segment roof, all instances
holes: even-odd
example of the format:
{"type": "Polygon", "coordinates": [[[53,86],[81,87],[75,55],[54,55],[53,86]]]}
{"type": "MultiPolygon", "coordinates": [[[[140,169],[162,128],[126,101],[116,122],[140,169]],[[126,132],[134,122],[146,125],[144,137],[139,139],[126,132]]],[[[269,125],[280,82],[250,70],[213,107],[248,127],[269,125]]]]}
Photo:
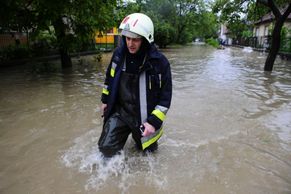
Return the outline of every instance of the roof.
{"type": "MultiPolygon", "coordinates": [[[[268,13],[259,19],[259,20],[253,23],[256,25],[258,25],[264,23],[268,23],[274,21],[275,17],[272,12],[270,12],[268,13]]],[[[290,13],[286,20],[287,22],[291,22],[291,13],[290,13]]],[[[283,13],[284,13],[287,8],[287,7],[285,8],[280,10],[282,14],[283,13]]]]}

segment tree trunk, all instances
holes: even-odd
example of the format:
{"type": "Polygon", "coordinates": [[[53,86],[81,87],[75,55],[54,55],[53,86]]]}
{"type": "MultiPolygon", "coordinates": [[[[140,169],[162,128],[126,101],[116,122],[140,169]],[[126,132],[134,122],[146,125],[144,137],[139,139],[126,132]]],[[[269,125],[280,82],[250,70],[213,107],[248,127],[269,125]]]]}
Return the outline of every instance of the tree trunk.
{"type": "Polygon", "coordinates": [[[287,6],[284,13],[282,15],[281,12],[275,4],[274,0],[257,0],[257,2],[262,4],[270,8],[275,17],[275,24],[274,29],[272,35],[272,39],[270,51],[268,55],[267,59],[265,63],[264,70],[267,71],[272,71],[275,60],[277,55],[280,48],[281,38],[281,30],[285,21],[291,12],[291,3],[285,5],[287,5],[287,6]]]}
{"type": "Polygon", "coordinates": [[[271,71],[273,70],[273,66],[277,55],[279,51],[281,43],[281,30],[283,26],[283,22],[285,22],[280,18],[276,20],[272,36],[271,47],[270,46],[270,51],[267,57],[264,68],[265,71],[271,71]]]}
{"type": "Polygon", "coordinates": [[[60,48],[60,52],[61,58],[62,68],[65,68],[72,67],[72,63],[71,58],[68,51],[66,50],[68,49],[60,48]]]}
{"type": "Polygon", "coordinates": [[[57,40],[59,43],[59,49],[61,58],[62,68],[72,67],[72,63],[71,58],[69,54],[68,47],[66,39],[67,38],[66,35],[65,30],[66,32],[66,26],[63,22],[62,18],[60,17],[54,22],[54,26],[56,33],[57,40]]]}

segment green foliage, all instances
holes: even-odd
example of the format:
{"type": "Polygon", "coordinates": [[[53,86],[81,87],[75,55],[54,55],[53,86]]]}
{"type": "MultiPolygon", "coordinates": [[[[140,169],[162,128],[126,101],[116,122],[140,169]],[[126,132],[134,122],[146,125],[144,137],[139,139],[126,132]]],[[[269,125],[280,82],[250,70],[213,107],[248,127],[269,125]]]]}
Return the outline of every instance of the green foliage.
{"type": "Polygon", "coordinates": [[[141,9],[142,4],[140,3],[136,3],[128,2],[124,4],[120,3],[122,5],[120,5],[116,7],[115,18],[116,19],[115,22],[115,26],[119,26],[119,25],[122,21],[124,17],[132,13],[139,12],[141,12],[142,8],[141,9]]]}
{"type": "Polygon", "coordinates": [[[13,30],[20,31],[30,31],[30,43],[34,44],[33,48],[37,48],[38,52],[45,53],[47,49],[54,48],[69,51],[79,51],[91,48],[95,48],[92,41],[95,34],[98,30],[105,31],[114,26],[118,26],[122,19],[127,15],[134,12],[141,12],[147,14],[152,18],[155,25],[155,40],[161,47],[165,47],[169,44],[174,43],[184,44],[193,40],[193,38],[206,38],[216,36],[217,24],[216,17],[210,10],[207,4],[202,0],[137,0],[135,4],[129,1],[115,0],[111,1],[97,0],[88,0],[84,1],[80,0],[65,0],[61,1],[53,0],[37,0],[33,1],[13,0],[5,0],[0,7],[0,31],[9,31],[13,30]]]}
{"type": "Polygon", "coordinates": [[[257,3],[249,3],[247,13],[247,19],[250,21],[258,21],[259,19],[270,11],[267,7],[261,4],[257,3]]]}
{"type": "MultiPolygon", "coordinates": [[[[238,38],[247,35],[241,33],[251,28],[253,23],[257,21],[263,16],[271,11],[270,8],[262,4],[263,0],[230,0],[232,1],[226,0],[215,0],[212,4],[212,8],[213,12],[219,16],[219,21],[222,23],[227,23],[227,26],[230,32],[232,37],[238,38]]],[[[275,4],[279,7],[284,7],[286,4],[286,0],[273,0],[275,4]]]]}
{"type": "Polygon", "coordinates": [[[155,23],[155,41],[160,47],[164,48],[168,45],[173,42],[175,35],[175,29],[168,23],[163,23],[157,22],[159,23],[155,23]]]}
{"type": "Polygon", "coordinates": [[[249,38],[253,36],[253,32],[250,30],[244,30],[242,33],[242,37],[245,38],[249,38]]]}
{"type": "Polygon", "coordinates": [[[166,47],[167,45],[172,43],[185,44],[192,41],[195,37],[203,38],[216,36],[217,26],[216,16],[210,11],[206,4],[203,0],[140,0],[135,3],[128,3],[118,8],[118,14],[121,19],[128,14],[137,11],[147,14],[153,21],[155,26],[155,42],[161,47],[166,47]]]}
{"type": "Polygon", "coordinates": [[[206,38],[206,43],[209,45],[214,46],[212,47],[218,48],[219,47],[219,43],[218,40],[211,38],[207,39],[206,38]]]}
{"type": "Polygon", "coordinates": [[[11,59],[23,59],[29,57],[33,56],[32,55],[31,49],[24,45],[20,45],[18,46],[9,46],[5,48],[0,50],[0,57],[1,55],[0,61],[5,61],[11,59]]]}
{"type": "Polygon", "coordinates": [[[291,52],[291,29],[289,29],[285,27],[283,27],[281,31],[281,44],[282,42],[281,46],[280,51],[287,52],[291,52]]]}
{"type": "Polygon", "coordinates": [[[184,45],[192,41],[193,39],[193,37],[190,31],[182,31],[180,35],[179,42],[177,42],[184,45]]]}
{"type": "Polygon", "coordinates": [[[51,27],[50,30],[41,30],[37,32],[39,33],[33,33],[31,37],[29,37],[33,40],[30,47],[32,48],[35,56],[42,56],[48,54],[50,50],[57,48],[57,38],[55,35],[54,28],[51,27]]]}
{"type": "Polygon", "coordinates": [[[245,34],[243,35],[244,32],[249,31],[250,27],[246,22],[246,21],[242,19],[243,20],[233,21],[229,22],[227,26],[229,30],[230,34],[231,37],[234,38],[240,38],[244,36],[245,35],[247,34],[245,34]]]}
{"type": "Polygon", "coordinates": [[[35,13],[30,10],[30,7],[31,1],[15,0],[3,0],[5,1],[1,1],[0,12],[0,32],[8,32],[12,30],[15,31],[26,31],[29,29],[34,29],[34,25],[36,21],[35,13]]]}
{"type": "Polygon", "coordinates": [[[214,13],[216,13],[219,17],[219,21],[226,24],[229,32],[229,36],[233,38],[240,38],[246,36],[245,32],[243,35],[243,32],[248,31],[251,27],[249,23],[247,22],[246,17],[248,10],[249,7],[253,7],[255,5],[253,0],[231,0],[233,1],[225,0],[216,0],[212,5],[212,9],[214,13]]]}
{"type": "Polygon", "coordinates": [[[251,2],[251,0],[247,1],[249,0],[217,0],[212,3],[212,11],[220,16],[219,18],[221,23],[227,22],[231,22],[233,23],[241,19],[242,17],[241,13],[242,14],[245,14],[247,11],[247,6],[243,6],[244,4],[244,2],[251,2]]]}
{"type": "Polygon", "coordinates": [[[212,13],[207,11],[203,11],[199,14],[197,14],[194,20],[195,22],[193,26],[193,38],[204,38],[217,37],[217,33],[218,27],[217,17],[212,13]]]}
{"type": "Polygon", "coordinates": [[[80,0],[65,0],[61,1],[55,0],[38,0],[32,1],[14,0],[16,1],[6,0],[0,8],[0,25],[2,31],[8,31],[12,30],[23,31],[28,30],[32,31],[31,37],[33,41],[41,39],[41,41],[45,40],[50,43],[55,42],[58,48],[64,48],[67,50],[78,50],[78,47],[89,43],[97,30],[106,30],[114,25],[114,14],[113,10],[116,5],[116,1],[93,0],[88,0],[84,1],[80,0]],[[49,32],[53,32],[53,34],[47,33],[48,36],[43,37],[45,31],[49,32]]]}

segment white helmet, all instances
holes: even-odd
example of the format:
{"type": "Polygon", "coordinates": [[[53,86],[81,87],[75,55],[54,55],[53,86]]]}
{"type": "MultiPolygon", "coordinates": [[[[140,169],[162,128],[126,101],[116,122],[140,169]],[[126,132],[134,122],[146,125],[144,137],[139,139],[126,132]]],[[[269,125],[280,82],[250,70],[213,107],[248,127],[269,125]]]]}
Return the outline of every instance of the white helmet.
{"type": "Polygon", "coordinates": [[[135,38],[143,37],[150,43],[154,42],[154,28],[152,20],[146,15],[141,13],[134,13],[125,17],[118,28],[122,30],[121,34],[128,37],[135,38]]]}

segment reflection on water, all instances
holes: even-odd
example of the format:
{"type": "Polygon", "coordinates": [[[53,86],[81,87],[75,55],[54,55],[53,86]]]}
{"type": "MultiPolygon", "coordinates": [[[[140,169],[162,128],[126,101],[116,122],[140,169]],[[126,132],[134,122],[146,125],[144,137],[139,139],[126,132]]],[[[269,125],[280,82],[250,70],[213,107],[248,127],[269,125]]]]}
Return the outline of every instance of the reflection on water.
{"type": "Polygon", "coordinates": [[[105,162],[99,153],[97,143],[102,127],[102,121],[100,111],[100,93],[104,78],[104,72],[112,54],[106,54],[101,65],[91,56],[74,59],[74,68],[62,72],[58,63],[37,64],[1,69],[0,86],[0,193],[155,193],[291,193],[291,187],[291,66],[290,62],[278,60],[272,73],[264,73],[263,68],[266,55],[247,49],[228,48],[219,51],[203,45],[162,50],[171,63],[173,82],[173,102],[165,123],[165,133],[160,142],[160,148],[157,153],[146,156],[136,150],[130,137],[123,152],[111,160],[105,162]]]}

